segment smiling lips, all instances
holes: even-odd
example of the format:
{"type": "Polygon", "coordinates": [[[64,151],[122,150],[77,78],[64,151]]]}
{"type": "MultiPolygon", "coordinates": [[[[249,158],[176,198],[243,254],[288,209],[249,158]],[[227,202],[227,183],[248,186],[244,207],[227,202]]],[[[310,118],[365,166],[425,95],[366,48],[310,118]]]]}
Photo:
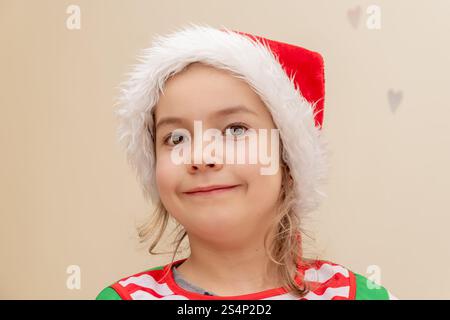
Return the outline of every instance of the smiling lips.
{"type": "Polygon", "coordinates": [[[239,185],[214,185],[212,186],[211,186],[195,188],[187,192],[185,192],[185,194],[190,195],[208,195],[213,194],[226,192],[227,191],[233,189],[239,185]]]}

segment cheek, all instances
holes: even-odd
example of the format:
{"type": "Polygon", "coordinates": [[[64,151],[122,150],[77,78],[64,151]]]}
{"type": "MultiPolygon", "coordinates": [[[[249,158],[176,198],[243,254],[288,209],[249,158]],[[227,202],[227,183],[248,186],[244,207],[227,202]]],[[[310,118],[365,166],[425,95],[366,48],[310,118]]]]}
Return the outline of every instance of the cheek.
{"type": "MultiPolygon", "coordinates": [[[[237,170],[248,184],[248,197],[256,201],[256,205],[260,204],[266,206],[271,203],[276,202],[281,189],[282,177],[282,172],[280,166],[280,158],[279,145],[275,139],[267,139],[262,150],[256,149],[250,150],[247,145],[245,149],[246,159],[245,157],[246,164],[240,165],[236,165],[237,170]],[[257,163],[251,163],[250,158],[250,152],[257,152],[253,159],[257,158],[257,163]]],[[[258,147],[262,146],[258,143],[258,147]]]]}
{"type": "Polygon", "coordinates": [[[282,177],[280,169],[276,174],[266,175],[261,174],[261,168],[266,166],[257,165],[247,167],[248,181],[249,181],[248,190],[248,198],[254,200],[255,205],[265,207],[273,206],[277,199],[281,189],[282,177]]]}
{"type": "Polygon", "coordinates": [[[282,176],[281,169],[276,174],[266,175],[261,174],[261,168],[265,167],[265,165],[255,164],[246,165],[236,165],[234,169],[236,176],[239,176],[246,185],[244,201],[248,212],[252,212],[257,215],[264,215],[269,212],[273,212],[273,210],[281,190],[282,176]]]}
{"type": "Polygon", "coordinates": [[[175,192],[181,176],[180,174],[181,166],[178,166],[171,161],[170,157],[170,153],[166,152],[160,152],[157,157],[155,170],[157,187],[158,187],[158,191],[162,199],[175,192]]]}

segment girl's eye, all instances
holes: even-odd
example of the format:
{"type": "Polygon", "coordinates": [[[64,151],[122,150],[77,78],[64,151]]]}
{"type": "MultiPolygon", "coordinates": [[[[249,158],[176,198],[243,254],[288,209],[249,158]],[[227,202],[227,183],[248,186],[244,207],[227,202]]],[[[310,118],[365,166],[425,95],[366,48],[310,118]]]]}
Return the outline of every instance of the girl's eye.
{"type": "MultiPolygon", "coordinates": [[[[245,133],[248,129],[246,125],[239,123],[233,123],[225,128],[224,132],[222,132],[223,134],[230,135],[233,137],[239,137],[245,134],[245,133]]],[[[164,138],[163,139],[163,144],[167,145],[174,146],[187,141],[189,139],[183,133],[171,132],[164,138]]]]}
{"type": "Polygon", "coordinates": [[[169,134],[163,139],[163,143],[167,145],[172,145],[174,146],[179,144],[188,139],[181,133],[180,133],[173,132],[169,134]]]}
{"type": "Polygon", "coordinates": [[[238,137],[244,134],[248,129],[246,126],[240,123],[235,123],[230,125],[225,129],[226,134],[230,134],[235,137],[238,137]]]}

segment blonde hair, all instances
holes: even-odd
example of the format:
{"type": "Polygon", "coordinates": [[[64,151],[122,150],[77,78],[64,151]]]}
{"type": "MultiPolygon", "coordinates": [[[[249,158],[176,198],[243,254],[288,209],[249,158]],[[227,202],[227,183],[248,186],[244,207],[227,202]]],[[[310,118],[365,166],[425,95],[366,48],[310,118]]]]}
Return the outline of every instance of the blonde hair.
{"type": "MultiPolygon", "coordinates": [[[[264,248],[269,258],[276,266],[277,279],[281,281],[283,287],[289,292],[301,298],[313,289],[310,283],[303,281],[303,275],[298,273],[298,269],[300,265],[307,266],[312,265],[315,259],[304,259],[301,233],[307,235],[300,226],[300,218],[294,206],[296,197],[293,184],[294,182],[288,166],[282,158],[281,160],[282,180],[280,193],[278,199],[278,210],[269,229],[264,236],[264,248]],[[273,237],[270,236],[273,230],[276,230],[273,237]],[[298,275],[300,282],[294,280],[298,275]]],[[[154,208],[152,219],[138,226],[138,233],[140,242],[142,243],[148,240],[151,236],[156,235],[151,244],[148,251],[151,255],[164,254],[168,252],[155,252],[154,250],[160,241],[168,225],[170,216],[160,199],[154,208]]],[[[176,255],[181,244],[187,233],[182,225],[176,222],[176,226],[173,232],[178,230],[175,240],[170,244],[175,245],[175,249],[172,253],[172,259],[171,263],[173,263],[176,255]]],[[[280,144],[281,154],[282,154],[283,145],[282,140],[280,144]]]]}

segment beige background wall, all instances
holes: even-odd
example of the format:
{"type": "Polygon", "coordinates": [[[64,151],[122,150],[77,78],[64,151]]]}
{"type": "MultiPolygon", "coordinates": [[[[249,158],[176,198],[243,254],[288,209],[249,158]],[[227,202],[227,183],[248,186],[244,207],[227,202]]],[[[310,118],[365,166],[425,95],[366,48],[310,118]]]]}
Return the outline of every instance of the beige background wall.
{"type": "Polygon", "coordinates": [[[0,298],[93,299],[102,288],[120,278],[169,261],[170,255],[151,257],[136,239],[134,224],[150,212],[151,204],[145,203],[137,183],[115,139],[116,122],[112,111],[118,86],[140,49],[148,46],[155,32],[162,34],[190,22],[227,27],[306,47],[324,54],[326,72],[325,131],[333,149],[331,174],[327,188],[328,198],[309,224],[317,239],[317,249],[323,258],[332,260],[368,277],[371,264],[381,269],[381,284],[402,299],[450,299],[449,201],[450,177],[449,91],[450,49],[447,38],[450,27],[450,1],[421,1],[152,1],[92,0],[79,1],[45,0],[36,1],[0,0],[0,196],[0,298]],[[371,30],[366,27],[366,8],[373,3],[381,8],[381,30],[371,30]],[[81,30],[66,29],[67,7],[73,3],[81,8],[81,30]],[[80,266],[82,288],[70,290],[66,287],[67,268],[72,265],[80,266]],[[402,92],[402,98],[396,109],[389,104],[389,89],[402,92]],[[359,24],[354,26],[348,11],[360,7],[359,24]]]}

